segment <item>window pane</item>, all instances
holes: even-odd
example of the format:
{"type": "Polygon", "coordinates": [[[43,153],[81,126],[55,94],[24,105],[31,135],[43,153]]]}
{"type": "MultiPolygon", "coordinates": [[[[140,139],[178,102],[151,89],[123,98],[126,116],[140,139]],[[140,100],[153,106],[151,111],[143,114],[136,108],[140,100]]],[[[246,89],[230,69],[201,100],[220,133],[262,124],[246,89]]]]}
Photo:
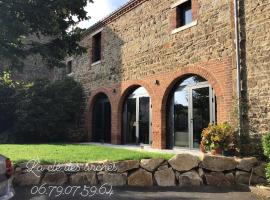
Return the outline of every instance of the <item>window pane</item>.
{"type": "Polygon", "coordinates": [[[93,37],[93,48],[92,57],[93,55],[92,61],[95,62],[100,60],[101,58],[101,32],[99,33],[94,36],[93,37]]]}
{"type": "Polygon", "coordinates": [[[188,104],[189,106],[188,99],[188,92],[185,87],[180,86],[175,92],[174,95],[174,145],[180,147],[189,147],[189,134],[188,115],[188,104]]]}
{"type": "Polygon", "coordinates": [[[189,9],[184,11],[184,23],[185,25],[191,23],[192,21],[192,9],[191,8],[189,9]]]}
{"type": "Polygon", "coordinates": [[[177,27],[180,27],[190,23],[193,21],[192,16],[192,8],[191,1],[188,1],[182,4],[177,7],[177,27]]]}

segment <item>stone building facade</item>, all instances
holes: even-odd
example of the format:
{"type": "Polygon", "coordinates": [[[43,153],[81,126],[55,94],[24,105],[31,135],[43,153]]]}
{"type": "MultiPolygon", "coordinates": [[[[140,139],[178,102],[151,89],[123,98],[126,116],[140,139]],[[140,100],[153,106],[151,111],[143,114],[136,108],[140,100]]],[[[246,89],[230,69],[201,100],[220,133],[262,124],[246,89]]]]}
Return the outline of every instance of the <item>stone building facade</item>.
{"type": "MultiPolygon", "coordinates": [[[[235,121],[236,80],[234,14],[234,5],[232,0],[221,0],[217,1],[207,0],[133,0],[87,30],[81,42],[88,50],[88,54],[72,59],[72,76],[82,83],[88,96],[88,104],[86,116],[86,130],[88,134],[89,141],[106,142],[116,144],[125,144],[132,141],[137,144],[142,143],[150,144],[155,148],[171,148],[175,146],[197,148],[200,139],[197,132],[203,129],[206,123],[215,122],[235,121]],[[101,54],[96,61],[96,51],[101,54]],[[149,134],[139,132],[149,130],[149,134]]],[[[270,37],[266,31],[270,26],[270,5],[268,0],[247,1],[240,1],[241,27],[241,58],[243,95],[248,106],[244,113],[244,118],[249,131],[258,134],[270,132],[270,86],[269,45],[270,37]]]]}

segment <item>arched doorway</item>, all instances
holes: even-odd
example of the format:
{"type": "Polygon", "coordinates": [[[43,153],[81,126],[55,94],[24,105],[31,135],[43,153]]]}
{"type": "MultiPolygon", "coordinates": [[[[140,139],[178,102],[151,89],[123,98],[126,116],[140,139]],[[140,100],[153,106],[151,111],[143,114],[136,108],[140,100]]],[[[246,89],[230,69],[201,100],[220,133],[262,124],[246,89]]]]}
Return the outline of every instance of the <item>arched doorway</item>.
{"type": "Polygon", "coordinates": [[[151,100],[149,95],[145,88],[141,87],[139,87],[130,94],[127,97],[124,103],[123,116],[123,126],[122,143],[125,144],[150,144],[152,139],[151,138],[151,100]]]}
{"type": "Polygon", "coordinates": [[[201,140],[201,133],[203,129],[207,127],[209,123],[216,123],[216,99],[215,94],[213,89],[210,85],[207,80],[197,75],[189,75],[176,84],[168,98],[167,107],[167,147],[170,148],[178,147],[189,148],[199,148],[201,140]]]}
{"type": "Polygon", "coordinates": [[[104,94],[98,94],[94,103],[92,117],[92,137],[91,141],[94,142],[107,143],[111,143],[111,106],[108,97],[104,94]]]}

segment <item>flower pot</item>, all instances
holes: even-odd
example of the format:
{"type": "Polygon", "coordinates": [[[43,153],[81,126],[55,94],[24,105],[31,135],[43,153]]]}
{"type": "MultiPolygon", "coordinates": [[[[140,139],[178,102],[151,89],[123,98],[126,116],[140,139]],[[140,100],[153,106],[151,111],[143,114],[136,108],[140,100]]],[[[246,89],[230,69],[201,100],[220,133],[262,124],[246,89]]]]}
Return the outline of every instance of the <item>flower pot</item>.
{"type": "Polygon", "coordinates": [[[201,144],[200,147],[200,151],[203,153],[207,153],[207,152],[204,145],[201,144]]]}
{"type": "Polygon", "coordinates": [[[221,148],[217,148],[212,150],[211,149],[211,154],[214,155],[222,155],[222,149],[221,148]]]}

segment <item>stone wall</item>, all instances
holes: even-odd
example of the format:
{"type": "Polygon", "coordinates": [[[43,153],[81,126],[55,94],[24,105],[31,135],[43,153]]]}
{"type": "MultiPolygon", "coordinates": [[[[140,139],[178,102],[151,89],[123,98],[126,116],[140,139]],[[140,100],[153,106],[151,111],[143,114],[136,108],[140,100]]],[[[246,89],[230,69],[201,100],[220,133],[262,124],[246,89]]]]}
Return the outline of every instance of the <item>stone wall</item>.
{"type": "MultiPolygon", "coordinates": [[[[24,65],[22,69],[14,69],[13,74],[13,78],[17,80],[21,80],[27,82],[35,80],[35,79],[44,78],[51,80],[51,81],[61,79],[66,76],[66,69],[64,68],[50,68],[42,58],[43,57],[39,54],[31,54],[33,55],[29,55],[25,58],[23,60],[24,65]]],[[[37,41],[42,43],[46,43],[51,39],[42,35],[39,39],[35,36],[30,36],[26,38],[26,43],[29,41],[37,41]]],[[[9,66],[9,62],[7,61],[0,60],[0,71],[6,70],[8,66],[12,68],[12,66],[9,66]]]]}
{"type": "Polygon", "coordinates": [[[143,79],[149,76],[157,74],[162,74],[189,66],[198,65],[201,63],[206,63],[212,60],[222,60],[230,58],[233,54],[232,48],[231,15],[231,5],[226,1],[218,1],[214,3],[209,0],[198,0],[199,9],[198,14],[197,25],[193,27],[172,35],[171,18],[172,11],[171,6],[176,0],[165,1],[155,0],[149,0],[116,19],[107,24],[103,27],[102,36],[103,56],[100,64],[92,66],[90,60],[92,42],[91,33],[96,30],[89,31],[81,43],[89,48],[89,53],[74,60],[74,76],[83,83],[87,91],[129,80],[143,79]]]}
{"type": "Polygon", "coordinates": [[[253,136],[264,134],[270,131],[270,59],[269,54],[270,40],[270,36],[269,32],[270,28],[270,2],[266,0],[260,0],[256,1],[250,0],[245,1],[240,1],[240,9],[241,18],[240,22],[241,26],[241,59],[243,83],[243,94],[247,107],[244,111],[245,117],[245,129],[253,136]]]}
{"type": "Polygon", "coordinates": [[[46,64],[42,59],[40,55],[31,55],[24,59],[24,66],[22,70],[17,70],[14,75],[14,78],[18,80],[20,80],[27,81],[25,82],[36,80],[34,79],[44,78],[48,79],[52,81],[57,79],[60,78],[60,74],[61,75],[58,70],[58,69],[53,68],[49,68],[46,64]]]}
{"type": "Polygon", "coordinates": [[[143,159],[140,161],[129,160],[125,161],[81,164],[74,164],[46,166],[39,166],[27,164],[20,164],[15,170],[15,174],[14,183],[20,186],[45,184],[49,185],[63,185],[67,184],[72,185],[101,185],[105,183],[112,186],[130,186],[149,187],[157,185],[162,187],[181,186],[179,187],[190,186],[188,187],[207,185],[224,187],[236,184],[252,184],[265,183],[265,163],[261,163],[255,158],[237,158],[218,156],[205,155],[202,159],[196,156],[189,154],[178,154],[169,160],[159,159],[143,159]],[[42,168],[45,170],[40,170],[42,168]]]}
{"type": "Polygon", "coordinates": [[[172,89],[181,79],[189,74],[196,74],[201,76],[208,80],[214,89],[217,95],[218,113],[217,122],[232,121],[232,110],[233,88],[232,83],[233,41],[232,20],[231,18],[232,6],[228,1],[222,1],[196,0],[196,25],[179,32],[172,34],[172,24],[174,19],[172,17],[174,11],[171,6],[176,0],[165,1],[155,0],[147,0],[118,17],[107,22],[90,28],[81,43],[88,48],[88,53],[82,56],[75,58],[73,62],[74,66],[73,75],[76,79],[82,83],[89,97],[86,127],[89,134],[89,140],[91,135],[91,109],[97,93],[104,93],[109,97],[112,107],[112,142],[117,144],[121,143],[121,134],[122,108],[126,95],[139,86],[145,87],[150,95],[152,102],[152,130],[153,146],[157,148],[165,148],[166,116],[166,104],[167,98],[172,89]],[[100,63],[91,64],[92,40],[92,34],[102,27],[102,58],[100,63]],[[154,83],[158,81],[158,86],[154,83]]]}

